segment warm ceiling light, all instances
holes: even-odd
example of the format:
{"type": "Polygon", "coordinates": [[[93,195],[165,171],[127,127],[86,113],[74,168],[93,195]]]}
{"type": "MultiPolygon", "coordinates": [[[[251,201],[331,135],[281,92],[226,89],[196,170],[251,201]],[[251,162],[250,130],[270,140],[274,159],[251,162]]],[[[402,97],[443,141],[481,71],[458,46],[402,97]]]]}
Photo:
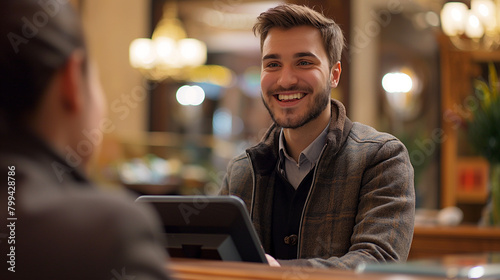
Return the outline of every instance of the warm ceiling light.
{"type": "Polygon", "coordinates": [[[129,56],[130,62],[133,67],[138,69],[150,80],[160,81],[168,78],[183,79],[187,72],[192,68],[202,65],[206,62],[207,54],[207,49],[205,43],[195,39],[187,38],[186,33],[179,19],[177,19],[177,7],[175,2],[167,2],[164,7],[163,16],[154,31],[151,39],[145,38],[135,39],[131,44],[129,50],[129,56]]]}
{"type": "Polygon", "coordinates": [[[445,34],[449,36],[455,36],[460,34],[464,32],[465,28],[465,20],[467,13],[468,8],[464,3],[456,2],[447,2],[443,7],[441,14],[441,20],[442,28],[445,34]]]}
{"type": "Polygon", "coordinates": [[[406,93],[410,91],[411,90],[413,86],[413,82],[411,77],[407,74],[400,72],[391,72],[393,73],[389,73],[385,74],[382,80],[382,85],[385,91],[391,93],[406,93]]]}
{"type": "Polygon", "coordinates": [[[412,119],[417,115],[421,108],[420,88],[417,76],[408,67],[403,67],[401,70],[387,73],[382,78],[382,84],[388,104],[394,113],[402,120],[408,120],[412,119]]]}
{"type": "Polygon", "coordinates": [[[176,93],[176,98],[179,104],[183,105],[184,106],[197,106],[204,102],[205,97],[205,93],[203,89],[199,86],[195,85],[194,86],[184,85],[179,88],[176,93]]]}
{"type": "Polygon", "coordinates": [[[494,30],[497,26],[496,15],[496,8],[494,3],[490,0],[475,0],[471,2],[471,9],[485,27],[486,30],[494,30]]]}
{"type": "Polygon", "coordinates": [[[470,38],[477,39],[481,38],[484,34],[484,30],[483,26],[479,20],[479,19],[475,14],[470,12],[467,18],[466,24],[465,31],[466,36],[470,38]]]}
{"type": "Polygon", "coordinates": [[[500,44],[500,32],[498,24],[496,4],[491,0],[471,0],[471,9],[468,9],[466,4],[459,2],[451,2],[445,3],[441,11],[441,24],[443,32],[449,37],[454,45],[458,48],[464,50],[482,49],[491,51],[497,49],[500,44]]]}

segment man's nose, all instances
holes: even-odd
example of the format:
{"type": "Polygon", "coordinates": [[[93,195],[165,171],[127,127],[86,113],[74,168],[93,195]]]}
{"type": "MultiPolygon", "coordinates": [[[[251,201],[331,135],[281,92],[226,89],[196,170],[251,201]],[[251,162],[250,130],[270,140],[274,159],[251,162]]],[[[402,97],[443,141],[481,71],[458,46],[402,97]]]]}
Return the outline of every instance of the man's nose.
{"type": "Polygon", "coordinates": [[[281,71],[280,70],[279,77],[277,83],[280,86],[284,88],[289,88],[289,87],[297,84],[298,80],[296,71],[292,67],[288,66],[284,66],[281,71]]]}

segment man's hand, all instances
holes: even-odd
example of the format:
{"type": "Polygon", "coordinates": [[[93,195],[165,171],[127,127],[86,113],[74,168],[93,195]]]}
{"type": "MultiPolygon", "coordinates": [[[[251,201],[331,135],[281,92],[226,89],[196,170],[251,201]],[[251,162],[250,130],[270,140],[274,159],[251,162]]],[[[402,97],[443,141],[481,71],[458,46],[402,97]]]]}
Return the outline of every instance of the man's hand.
{"type": "Polygon", "coordinates": [[[281,265],[277,262],[275,258],[267,254],[266,253],[266,257],[268,262],[270,266],[275,267],[280,267],[281,265]]]}

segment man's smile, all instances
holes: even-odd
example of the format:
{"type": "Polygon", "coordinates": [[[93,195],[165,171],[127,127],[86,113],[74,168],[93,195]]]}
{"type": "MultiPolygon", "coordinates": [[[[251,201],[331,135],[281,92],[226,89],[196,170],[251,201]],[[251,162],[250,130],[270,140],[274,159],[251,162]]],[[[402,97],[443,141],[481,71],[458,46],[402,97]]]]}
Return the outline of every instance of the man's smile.
{"type": "Polygon", "coordinates": [[[295,93],[293,94],[279,94],[275,95],[275,99],[276,97],[278,101],[282,101],[286,102],[290,101],[299,100],[306,96],[306,94],[304,93],[295,93]]]}

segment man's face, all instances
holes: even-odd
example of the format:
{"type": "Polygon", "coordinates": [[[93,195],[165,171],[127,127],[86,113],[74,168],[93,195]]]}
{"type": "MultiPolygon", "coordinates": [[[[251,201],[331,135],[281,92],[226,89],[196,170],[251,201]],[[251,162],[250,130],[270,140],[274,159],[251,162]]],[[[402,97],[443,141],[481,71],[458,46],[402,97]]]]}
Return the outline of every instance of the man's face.
{"type": "Polygon", "coordinates": [[[262,97],[265,105],[274,121],[280,126],[287,128],[298,128],[315,119],[326,109],[330,99],[330,91],[332,87],[336,87],[340,76],[340,66],[338,62],[330,72],[328,57],[324,48],[319,30],[310,26],[301,26],[288,29],[274,28],[270,29],[262,47],[262,66],[261,81],[262,97]]]}

